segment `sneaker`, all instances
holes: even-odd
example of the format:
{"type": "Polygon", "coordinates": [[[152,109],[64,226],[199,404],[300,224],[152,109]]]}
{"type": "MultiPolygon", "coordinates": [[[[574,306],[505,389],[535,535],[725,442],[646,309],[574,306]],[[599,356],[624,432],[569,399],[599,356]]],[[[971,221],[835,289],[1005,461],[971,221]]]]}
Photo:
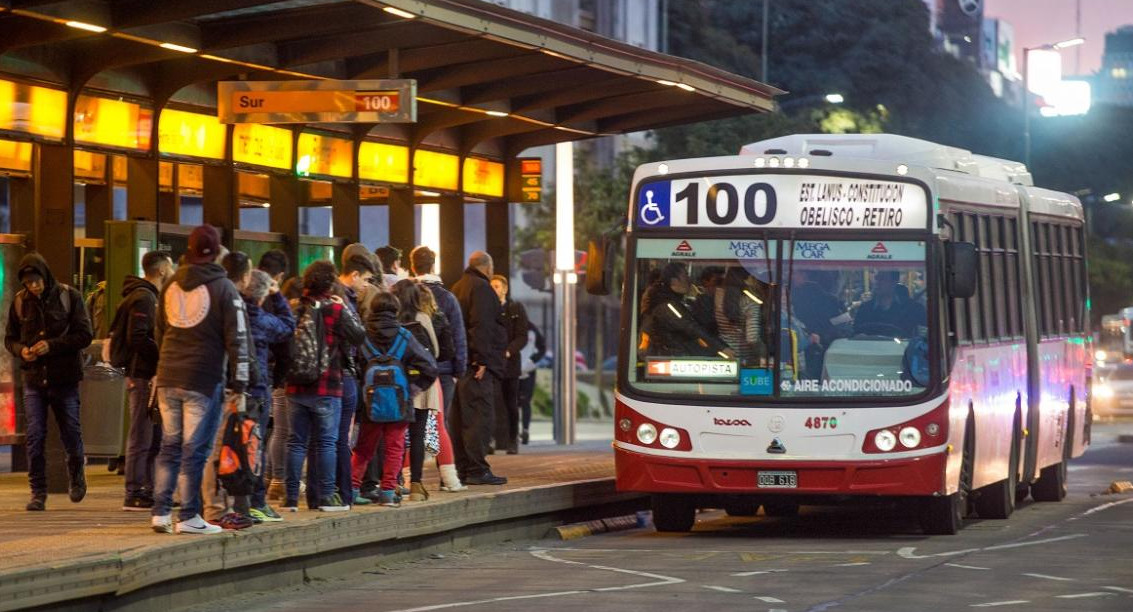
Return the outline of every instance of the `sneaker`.
{"type": "Polygon", "coordinates": [[[353,497],[353,505],[357,505],[361,506],[373,504],[372,500],[364,496],[355,488],[352,493],[353,497]]]}
{"type": "Polygon", "coordinates": [[[411,489],[405,487],[399,484],[396,488],[395,492],[399,498],[407,496],[411,494],[411,489]]]}
{"type": "Polygon", "coordinates": [[[415,482],[411,482],[409,500],[413,502],[420,502],[429,500],[429,495],[422,483],[415,482]]]}
{"type": "Polygon", "coordinates": [[[152,528],[156,533],[169,534],[173,534],[173,528],[172,515],[169,514],[165,515],[151,516],[151,524],[152,528]]]}
{"type": "Polygon", "coordinates": [[[46,494],[37,494],[32,496],[32,497],[26,506],[26,511],[45,511],[46,494]]]}
{"type": "Polygon", "coordinates": [[[265,504],[264,506],[250,509],[249,513],[253,520],[258,520],[261,522],[282,522],[283,518],[269,505],[265,504]]]}
{"type": "Polygon", "coordinates": [[[176,526],[175,531],[179,534],[198,534],[203,535],[218,534],[224,531],[222,527],[207,522],[199,515],[195,515],[192,519],[179,521],[176,526]]]}
{"type": "Polygon", "coordinates": [[[74,504],[82,501],[86,494],[87,490],[84,469],[80,466],[70,474],[69,498],[74,504]]]}
{"type": "Polygon", "coordinates": [[[232,512],[221,517],[217,523],[220,528],[228,530],[241,530],[250,527],[254,524],[251,518],[238,513],[232,512]]]}
{"type": "Polygon", "coordinates": [[[325,512],[341,512],[348,511],[350,508],[336,492],[330,496],[320,499],[318,510],[325,512]]]}
{"type": "Polygon", "coordinates": [[[511,442],[508,446],[506,453],[508,455],[517,455],[519,451],[518,450],[518,446],[515,442],[511,442]]]}
{"type": "Polygon", "coordinates": [[[285,486],[282,480],[272,480],[268,486],[267,491],[267,501],[283,501],[286,496],[285,486]]]}
{"type": "Polygon", "coordinates": [[[371,502],[376,503],[380,502],[380,496],[381,492],[380,489],[376,488],[360,492],[360,496],[371,501],[371,502]]]}
{"type": "Polygon", "coordinates": [[[464,480],[465,484],[476,485],[502,485],[507,483],[508,479],[505,477],[495,475],[490,472],[485,472],[487,473],[477,476],[471,476],[464,480]]]}
{"type": "Polygon", "coordinates": [[[380,492],[379,505],[386,507],[393,507],[395,508],[400,507],[400,498],[394,490],[384,490],[380,492]]]}
{"type": "Polygon", "coordinates": [[[154,505],[154,501],[150,498],[140,495],[130,495],[125,497],[124,503],[122,507],[123,511],[141,512],[151,510],[154,505]]]}
{"type": "Polygon", "coordinates": [[[286,500],[281,508],[285,512],[290,512],[294,513],[299,511],[299,507],[298,500],[294,499],[286,500]]]}

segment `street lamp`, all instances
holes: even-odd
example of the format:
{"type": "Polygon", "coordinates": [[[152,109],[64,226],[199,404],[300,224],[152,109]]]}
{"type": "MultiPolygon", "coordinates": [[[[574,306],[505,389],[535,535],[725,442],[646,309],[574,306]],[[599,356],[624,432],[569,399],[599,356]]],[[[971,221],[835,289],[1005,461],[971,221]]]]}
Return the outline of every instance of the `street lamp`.
{"type": "Polygon", "coordinates": [[[1030,167],[1031,140],[1030,125],[1030,115],[1031,111],[1029,81],[1029,56],[1030,52],[1038,50],[1060,51],[1064,49],[1080,45],[1086,42],[1084,38],[1078,37],[1051,44],[1047,44],[1034,47],[1023,47],[1023,101],[1022,105],[1024,118],[1023,141],[1023,162],[1025,166],[1030,167]]]}
{"type": "Polygon", "coordinates": [[[841,104],[844,102],[844,98],[842,94],[838,93],[832,93],[825,96],[826,101],[832,104],[841,104]]]}
{"type": "Polygon", "coordinates": [[[794,98],[778,104],[779,111],[792,107],[799,106],[812,103],[821,102],[838,105],[844,103],[845,99],[842,93],[829,93],[825,94],[817,94],[794,98]]]}
{"type": "Polygon", "coordinates": [[[1104,202],[1110,203],[1115,202],[1121,199],[1120,193],[1113,193],[1106,194],[1103,198],[1104,202]]]}

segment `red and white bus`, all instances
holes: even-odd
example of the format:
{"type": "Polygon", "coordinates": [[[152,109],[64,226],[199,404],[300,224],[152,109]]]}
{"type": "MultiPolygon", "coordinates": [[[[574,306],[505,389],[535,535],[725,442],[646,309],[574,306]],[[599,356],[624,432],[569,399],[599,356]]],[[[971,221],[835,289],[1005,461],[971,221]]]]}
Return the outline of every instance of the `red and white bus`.
{"type": "Polygon", "coordinates": [[[660,531],[689,531],[699,507],[724,508],[734,514],[790,515],[801,505],[837,503],[863,497],[904,498],[929,534],[953,534],[970,511],[984,518],[1006,518],[1028,493],[1038,501],[1059,501],[1066,494],[1067,462],[1083,452],[1090,438],[1088,305],[1082,206],[1075,197],[1034,187],[1025,166],[941,145],[893,135],[796,135],[747,145],[738,156],[667,161],[639,166],[632,184],[616,395],[615,452],[618,489],[653,494],[654,523],[660,531]]]}

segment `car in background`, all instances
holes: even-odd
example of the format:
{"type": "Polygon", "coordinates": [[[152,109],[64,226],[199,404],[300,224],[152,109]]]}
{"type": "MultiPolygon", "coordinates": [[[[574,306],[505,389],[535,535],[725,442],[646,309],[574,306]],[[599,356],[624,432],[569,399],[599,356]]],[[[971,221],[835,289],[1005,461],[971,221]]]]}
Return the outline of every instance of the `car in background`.
{"type": "Polygon", "coordinates": [[[1133,416],[1133,364],[1121,363],[1108,368],[1096,378],[1093,385],[1091,406],[1093,414],[1097,416],[1133,416]]]}

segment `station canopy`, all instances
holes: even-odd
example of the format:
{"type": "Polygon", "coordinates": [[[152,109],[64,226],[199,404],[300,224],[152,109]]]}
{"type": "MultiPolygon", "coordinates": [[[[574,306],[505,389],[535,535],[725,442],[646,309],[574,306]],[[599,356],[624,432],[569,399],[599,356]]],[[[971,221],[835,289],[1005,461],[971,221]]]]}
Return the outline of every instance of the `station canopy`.
{"type": "MultiPolygon", "coordinates": [[[[88,88],[142,98],[161,108],[169,102],[215,107],[215,81],[227,80],[412,78],[418,82],[418,123],[404,126],[381,126],[384,135],[416,145],[443,139],[452,149],[499,158],[514,156],[528,147],[772,110],[776,88],[701,63],[659,53],[478,0],[297,0],[270,2],[259,0],[200,0],[169,2],[146,0],[0,0],[0,72],[62,85],[73,93],[88,88]]],[[[353,127],[370,131],[375,125],[353,127]]]]}

